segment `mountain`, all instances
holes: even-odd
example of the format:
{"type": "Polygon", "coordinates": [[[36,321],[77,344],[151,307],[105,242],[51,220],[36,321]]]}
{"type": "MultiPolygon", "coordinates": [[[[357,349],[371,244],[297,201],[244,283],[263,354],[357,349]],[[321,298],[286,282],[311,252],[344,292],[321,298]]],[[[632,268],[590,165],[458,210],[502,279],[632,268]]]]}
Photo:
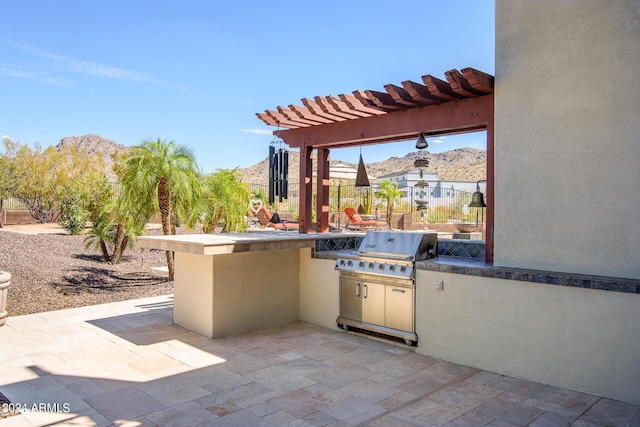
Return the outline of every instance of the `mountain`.
{"type": "Polygon", "coordinates": [[[105,165],[105,174],[109,181],[115,182],[117,179],[112,170],[113,162],[113,154],[117,152],[126,151],[128,147],[97,135],[91,134],[78,136],[70,136],[62,138],[56,146],[56,148],[60,149],[65,146],[74,146],[81,150],[85,150],[89,154],[100,154],[105,165]]]}
{"type": "MultiPolygon", "coordinates": [[[[469,148],[462,148],[439,153],[430,153],[426,150],[410,152],[403,157],[392,157],[383,161],[366,164],[367,173],[371,176],[378,177],[391,173],[414,169],[414,163],[416,159],[425,158],[429,160],[429,166],[424,170],[436,173],[439,179],[457,181],[476,181],[486,178],[486,151],[469,148]]],[[[81,150],[86,150],[88,154],[100,153],[105,164],[105,173],[110,181],[117,181],[112,171],[113,161],[112,157],[115,152],[126,151],[128,147],[97,135],[90,134],[88,135],[63,137],[58,144],[57,149],[67,145],[75,146],[81,150]]],[[[239,169],[239,173],[245,182],[260,184],[268,184],[268,157],[263,160],[247,168],[239,169]]],[[[299,174],[299,153],[292,150],[289,154],[289,172],[290,182],[297,182],[299,174]]],[[[357,169],[357,164],[333,161],[330,164],[342,163],[357,169]]]]}
{"type": "MultiPolygon", "coordinates": [[[[461,148],[440,153],[430,153],[426,151],[419,151],[411,152],[402,157],[392,157],[383,161],[366,164],[367,173],[371,176],[379,177],[391,173],[414,169],[414,163],[416,159],[425,158],[429,160],[429,166],[424,170],[436,173],[439,179],[455,181],[477,181],[486,178],[486,151],[469,148],[461,148]]],[[[249,183],[268,184],[268,157],[264,160],[250,167],[238,170],[244,181],[249,183]]],[[[299,152],[291,151],[289,155],[289,174],[291,182],[297,182],[299,174],[299,152]]],[[[343,163],[357,169],[357,164],[343,162],[331,161],[331,164],[343,163]]],[[[315,155],[314,157],[314,170],[315,168],[315,155]]]]}

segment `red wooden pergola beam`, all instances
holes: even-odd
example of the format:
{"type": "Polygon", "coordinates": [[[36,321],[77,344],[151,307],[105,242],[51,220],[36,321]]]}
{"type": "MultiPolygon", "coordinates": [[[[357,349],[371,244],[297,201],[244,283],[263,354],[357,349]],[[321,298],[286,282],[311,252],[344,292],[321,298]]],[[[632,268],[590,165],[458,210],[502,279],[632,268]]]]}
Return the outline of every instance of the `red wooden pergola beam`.
{"type": "Polygon", "coordinates": [[[379,115],[386,114],[386,112],[373,107],[369,103],[365,105],[365,104],[353,95],[344,94],[340,94],[339,98],[352,110],[368,113],[371,115],[379,115]]]}
{"type": "Polygon", "coordinates": [[[312,229],[312,217],[311,215],[313,190],[312,185],[312,177],[313,173],[312,169],[313,161],[312,157],[313,147],[309,146],[304,146],[300,148],[300,167],[299,178],[300,182],[299,195],[300,210],[299,221],[299,233],[310,233],[312,229]]]}
{"type": "Polygon", "coordinates": [[[321,124],[332,123],[333,120],[328,119],[313,113],[307,108],[297,105],[289,105],[289,108],[301,118],[312,121],[316,123],[321,124]]]}
{"type": "Polygon", "coordinates": [[[352,92],[355,97],[359,102],[365,106],[380,110],[381,111],[385,111],[386,113],[386,110],[380,109],[373,100],[371,100],[363,90],[357,90],[352,92]]]}
{"type": "Polygon", "coordinates": [[[470,67],[461,70],[462,74],[472,87],[477,90],[487,94],[494,92],[494,77],[488,74],[470,67]]]}
{"type": "Polygon", "coordinates": [[[265,113],[256,113],[256,116],[266,124],[272,126],[279,126],[279,122],[276,121],[276,120],[269,116],[265,113]]]}
{"type": "Polygon", "coordinates": [[[445,81],[439,79],[430,75],[424,75],[422,79],[429,91],[435,96],[449,101],[453,101],[461,99],[463,96],[460,95],[454,92],[449,84],[445,81]]]}
{"type": "Polygon", "coordinates": [[[485,94],[485,93],[472,87],[471,85],[458,70],[453,69],[444,73],[453,91],[457,93],[466,97],[471,97],[485,94]]]}
{"type": "Polygon", "coordinates": [[[277,111],[287,118],[292,122],[299,123],[311,126],[315,125],[323,123],[315,120],[309,120],[302,118],[292,110],[286,107],[278,106],[277,111]]]}
{"type": "Polygon", "coordinates": [[[368,117],[372,115],[371,113],[356,110],[349,107],[345,102],[340,99],[333,96],[329,96],[325,99],[338,111],[344,112],[346,113],[355,115],[359,117],[368,117]]]}
{"type": "Polygon", "coordinates": [[[437,105],[420,107],[374,116],[299,129],[284,129],[273,132],[291,147],[310,146],[316,148],[322,147],[333,148],[376,144],[385,142],[400,141],[416,138],[422,132],[435,135],[453,134],[485,129],[486,123],[493,120],[493,96],[482,96],[437,105]]]}
{"type": "Polygon", "coordinates": [[[432,94],[427,87],[421,84],[408,80],[402,82],[402,85],[411,97],[427,105],[432,105],[441,103],[446,101],[446,99],[440,98],[432,94]]]}
{"type": "Polygon", "coordinates": [[[316,224],[316,231],[322,233],[329,232],[329,206],[330,168],[329,149],[317,149],[317,177],[316,224]]]}
{"type": "Polygon", "coordinates": [[[303,127],[308,127],[309,125],[291,121],[285,116],[279,112],[271,110],[267,110],[265,113],[279,124],[279,126],[287,128],[292,129],[303,127]]]}
{"type": "Polygon", "coordinates": [[[388,84],[384,86],[384,87],[387,92],[393,99],[393,100],[399,104],[405,105],[409,107],[413,107],[420,106],[429,105],[429,103],[425,103],[418,100],[411,96],[409,92],[403,88],[392,84],[388,84]]]}
{"type": "Polygon", "coordinates": [[[324,97],[315,96],[314,98],[316,102],[324,112],[341,117],[345,119],[353,119],[361,117],[356,114],[352,113],[348,113],[338,110],[324,97]]]}
{"type": "Polygon", "coordinates": [[[390,112],[404,110],[423,106],[440,104],[461,99],[480,96],[493,93],[494,77],[478,70],[469,67],[458,71],[454,69],[446,72],[447,82],[428,75],[422,77],[424,85],[408,80],[402,82],[402,87],[391,84],[385,85],[386,93],[372,90],[363,91],[361,90],[353,91],[353,95],[341,94],[337,96],[315,97],[315,101],[306,98],[302,99],[303,106],[291,105],[287,108],[279,106],[277,112],[270,110],[256,116],[269,125],[275,125],[287,128],[294,128],[321,125],[375,115],[382,115],[390,112]]]}
{"type": "Polygon", "coordinates": [[[319,104],[316,102],[307,98],[303,98],[302,101],[303,105],[313,114],[318,117],[327,119],[333,122],[347,120],[346,118],[324,112],[319,104]]]}
{"type": "Polygon", "coordinates": [[[367,90],[363,93],[365,93],[367,98],[371,100],[377,106],[384,109],[389,110],[402,110],[408,108],[404,105],[400,104],[394,100],[392,96],[386,92],[382,92],[371,90],[367,90]]]}

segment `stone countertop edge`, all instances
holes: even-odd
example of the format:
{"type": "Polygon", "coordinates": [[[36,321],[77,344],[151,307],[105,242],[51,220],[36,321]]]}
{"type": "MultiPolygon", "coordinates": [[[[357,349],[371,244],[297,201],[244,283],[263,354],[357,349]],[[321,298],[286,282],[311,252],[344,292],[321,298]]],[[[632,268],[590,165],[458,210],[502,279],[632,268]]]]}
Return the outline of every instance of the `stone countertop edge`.
{"type": "MultiPolygon", "coordinates": [[[[550,271],[503,267],[498,267],[481,260],[468,258],[445,256],[438,257],[416,262],[416,269],[484,277],[555,285],[636,294],[640,294],[640,280],[582,274],[576,274],[550,271]]],[[[334,251],[316,252],[314,258],[334,260],[341,256],[354,256],[354,250],[344,250],[342,251],[334,251]]]]}
{"type": "Polygon", "coordinates": [[[315,249],[315,242],[319,240],[330,239],[338,237],[343,238],[361,235],[356,233],[342,233],[338,234],[324,233],[315,233],[303,234],[296,232],[279,231],[275,232],[230,233],[210,234],[193,234],[146,236],[139,237],[138,241],[140,248],[190,253],[204,255],[214,255],[258,251],[267,251],[283,249],[293,249],[310,247],[315,249]]]}
{"type": "Polygon", "coordinates": [[[480,260],[445,256],[417,262],[416,269],[425,270],[509,280],[565,286],[636,294],[640,294],[640,280],[633,279],[549,271],[495,266],[480,260]]]}

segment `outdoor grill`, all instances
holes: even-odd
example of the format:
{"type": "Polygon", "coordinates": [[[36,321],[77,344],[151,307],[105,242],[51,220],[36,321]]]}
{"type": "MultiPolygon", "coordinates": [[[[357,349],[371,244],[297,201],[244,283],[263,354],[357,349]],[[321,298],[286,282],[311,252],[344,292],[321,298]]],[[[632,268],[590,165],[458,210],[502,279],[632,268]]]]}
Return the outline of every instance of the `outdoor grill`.
{"type": "Polygon", "coordinates": [[[437,256],[437,232],[371,231],[366,234],[357,252],[337,258],[335,267],[340,273],[340,312],[336,323],[343,329],[355,328],[401,338],[409,345],[416,345],[418,338],[415,332],[415,262],[437,256]]]}

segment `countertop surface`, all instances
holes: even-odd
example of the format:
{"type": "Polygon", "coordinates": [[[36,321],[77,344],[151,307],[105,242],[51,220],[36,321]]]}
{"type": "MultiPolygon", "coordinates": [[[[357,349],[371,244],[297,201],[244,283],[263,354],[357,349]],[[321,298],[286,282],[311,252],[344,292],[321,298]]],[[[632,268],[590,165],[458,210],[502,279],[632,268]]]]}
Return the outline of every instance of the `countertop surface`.
{"type": "Polygon", "coordinates": [[[362,233],[316,233],[302,234],[296,231],[289,232],[285,231],[269,231],[265,232],[237,233],[202,234],[184,234],[167,236],[163,235],[153,236],[143,236],[138,239],[140,247],[144,248],[209,255],[254,251],[262,251],[310,247],[314,247],[317,240],[341,238],[352,236],[360,236],[362,233]]]}

